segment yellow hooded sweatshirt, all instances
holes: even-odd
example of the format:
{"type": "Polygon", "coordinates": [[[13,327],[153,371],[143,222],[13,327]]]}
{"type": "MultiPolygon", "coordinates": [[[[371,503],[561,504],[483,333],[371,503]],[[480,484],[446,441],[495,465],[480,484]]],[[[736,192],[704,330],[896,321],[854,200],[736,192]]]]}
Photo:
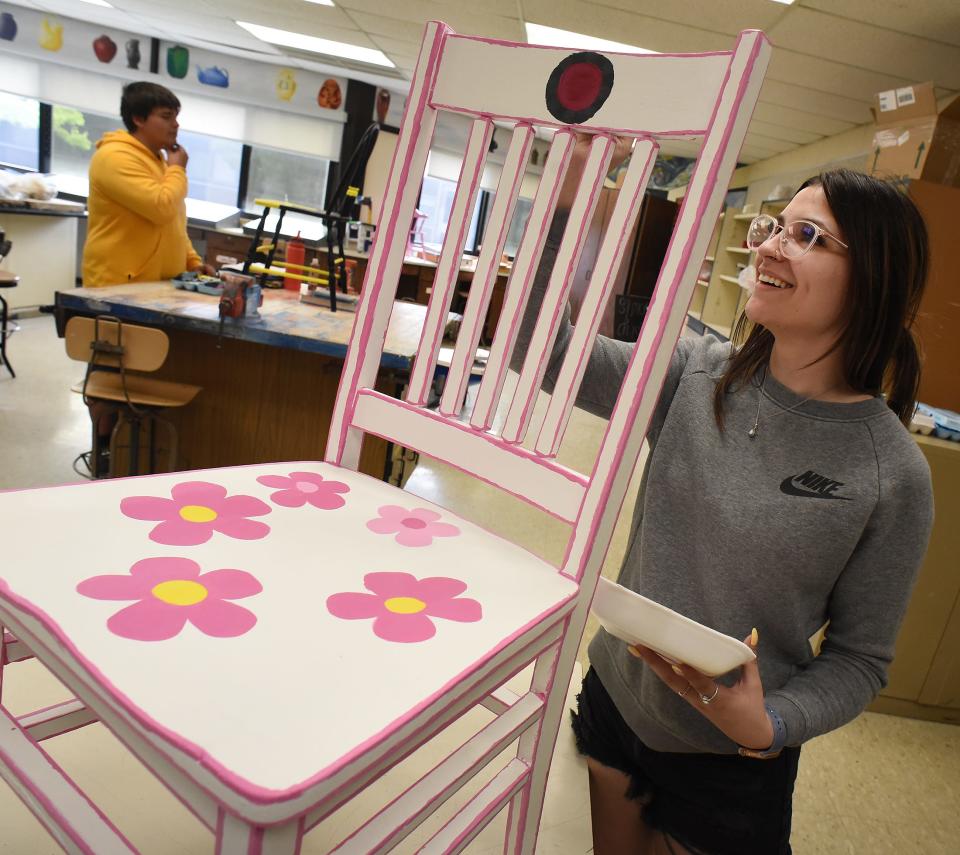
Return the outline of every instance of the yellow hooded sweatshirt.
{"type": "Polygon", "coordinates": [[[97,287],[134,282],[168,279],[201,266],[202,262],[186,235],[186,213],[187,175],[181,166],[170,166],[127,131],[107,132],[98,143],[89,167],[88,230],[83,259],[83,282],[86,287],[97,287]]]}

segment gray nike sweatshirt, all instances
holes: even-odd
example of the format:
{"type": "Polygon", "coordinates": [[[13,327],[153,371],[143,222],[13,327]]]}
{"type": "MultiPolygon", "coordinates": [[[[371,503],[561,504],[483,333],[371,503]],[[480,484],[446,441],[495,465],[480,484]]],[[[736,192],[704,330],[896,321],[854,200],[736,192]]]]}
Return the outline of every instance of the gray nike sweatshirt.
{"type": "MultiPolygon", "coordinates": [[[[707,337],[679,339],[647,436],[650,447],[619,583],[720,632],[742,639],[756,626],[759,633],[758,661],[767,702],[780,714],[787,728],[787,744],[796,745],[852,721],[884,685],[897,634],[928,540],[934,514],[929,469],[915,442],[881,398],[851,404],[806,402],[768,375],[763,393],[755,380],[727,396],[725,430],[720,432],[713,415],[713,391],[731,353],[731,344],[707,337]],[[807,641],[827,620],[831,621],[818,657],[807,641]],[[758,437],[748,436],[761,400],[758,437]]],[[[591,662],[628,725],[651,748],[658,751],[734,753],[738,747],[629,653],[625,643],[601,630],[588,647],[591,662]]],[[[627,367],[633,345],[598,336],[576,404],[598,415],[609,416],[627,367]]],[[[559,216],[551,229],[512,362],[516,369],[522,364],[564,226],[559,216]]],[[[569,311],[559,333],[544,386],[552,389],[570,338],[569,311]]],[[[720,679],[730,685],[735,673],[720,679]]]]}

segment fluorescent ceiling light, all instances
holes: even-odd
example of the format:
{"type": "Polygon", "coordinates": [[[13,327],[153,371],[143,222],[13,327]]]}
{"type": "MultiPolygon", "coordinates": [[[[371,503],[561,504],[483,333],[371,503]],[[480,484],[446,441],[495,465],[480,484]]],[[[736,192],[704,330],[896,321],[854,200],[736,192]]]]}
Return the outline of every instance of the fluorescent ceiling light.
{"type": "Polygon", "coordinates": [[[794,0],[773,0],[773,2],[782,3],[780,4],[787,5],[791,5],[796,1],[794,0]]]}
{"type": "Polygon", "coordinates": [[[525,23],[528,44],[558,47],[652,54],[658,52],[636,46],[598,38],[574,32],[531,23],[525,23]]]}
{"type": "Polygon", "coordinates": [[[350,44],[263,26],[241,21],[235,21],[238,25],[260,40],[274,44],[320,54],[354,60],[365,63],[392,68],[396,66],[381,51],[350,44]]]}
{"type": "Polygon", "coordinates": [[[103,0],[83,0],[81,1],[89,4],[102,7],[113,8],[112,4],[103,0]]]}
{"type": "Polygon", "coordinates": [[[304,0],[307,2],[319,5],[323,5],[332,7],[335,5],[333,0],[304,0]]]}

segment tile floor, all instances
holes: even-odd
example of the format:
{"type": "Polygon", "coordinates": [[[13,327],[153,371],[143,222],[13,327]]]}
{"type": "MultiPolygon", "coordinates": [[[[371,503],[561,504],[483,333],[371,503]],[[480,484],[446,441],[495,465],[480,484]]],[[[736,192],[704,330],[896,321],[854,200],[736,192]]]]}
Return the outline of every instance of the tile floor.
{"type": "MultiPolygon", "coordinates": [[[[866,713],[842,729],[810,743],[804,749],[795,799],[794,850],[797,855],[924,853],[948,855],[960,852],[960,727],[866,713]]],[[[49,316],[21,320],[22,330],[10,340],[10,357],[19,376],[14,380],[0,370],[0,489],[60,484],[76,480],[70,464],[89,444],[89,430],[83,403],[68,388],[81,374],[80,365],[67,359],[49,316]]],[[[45,743],[48,749],[143,852],[164,855],[210,852],[209,834],[101,727],[95,725],[45,743]]],[[[496,492],[432,461],[422,460],[407,485],[410,491],[443,504],[555,561],[561,555],[564,526],[513,501],[491,501],[496,492]]],[[[537,850],[545,855],[580,855],[592,851],[585,769],[565,728],[558,742],[537,850]]],[[[371,811],[403,782],[425,769],[433,744],[396,768],[368,795],[307,837],[304,854],[317,855],[325,851],[335,833],[371,811]]],[[[8,788],[0,784],[0,854],[43,855],[60,851],[8,788]]],[[[65,690],[33,662],[20,664],[9,671],[3,698],[14,712],[22,712],[64,699],[65,690]]],[[[578,410],[560,460],[576,468],[588,465],[601,438],[603,422],[578,410]]],[[[632,502],[626,502],[604,572],[613,577],[625,547],[632,502]]],[[[499,850],[502,820],[488,828],[467,850],[474,855],[491,855],[499,850]]],[[[429,825],[397,850],[409,853],[428,833],[429,825]]],[[[458,725],[466,730],[477,727],[485,713],[480,712],[458,725]]],[[[579,661],[585,664],[585,640],[579,661]]]]}

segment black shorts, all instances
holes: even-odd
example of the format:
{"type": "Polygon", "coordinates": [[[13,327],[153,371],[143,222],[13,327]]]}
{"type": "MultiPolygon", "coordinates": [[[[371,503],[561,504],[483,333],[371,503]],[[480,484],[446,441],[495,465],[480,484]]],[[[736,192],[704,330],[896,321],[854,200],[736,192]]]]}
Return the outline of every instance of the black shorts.
{"type": "Polygon", "coordinates": [[[777,758],[764,760],[732,755],[657,752],[645,746],[624,721],[593,668],[586,673],[578,699],[578,713],[572,713],[572,724],[579,752],[627,775],[630,781],[626,796],[643,800],[644,823],[667,834],[692,852],[704,855],[789,855],[793,792],[800,748],[785,748],[777,758]]]}

